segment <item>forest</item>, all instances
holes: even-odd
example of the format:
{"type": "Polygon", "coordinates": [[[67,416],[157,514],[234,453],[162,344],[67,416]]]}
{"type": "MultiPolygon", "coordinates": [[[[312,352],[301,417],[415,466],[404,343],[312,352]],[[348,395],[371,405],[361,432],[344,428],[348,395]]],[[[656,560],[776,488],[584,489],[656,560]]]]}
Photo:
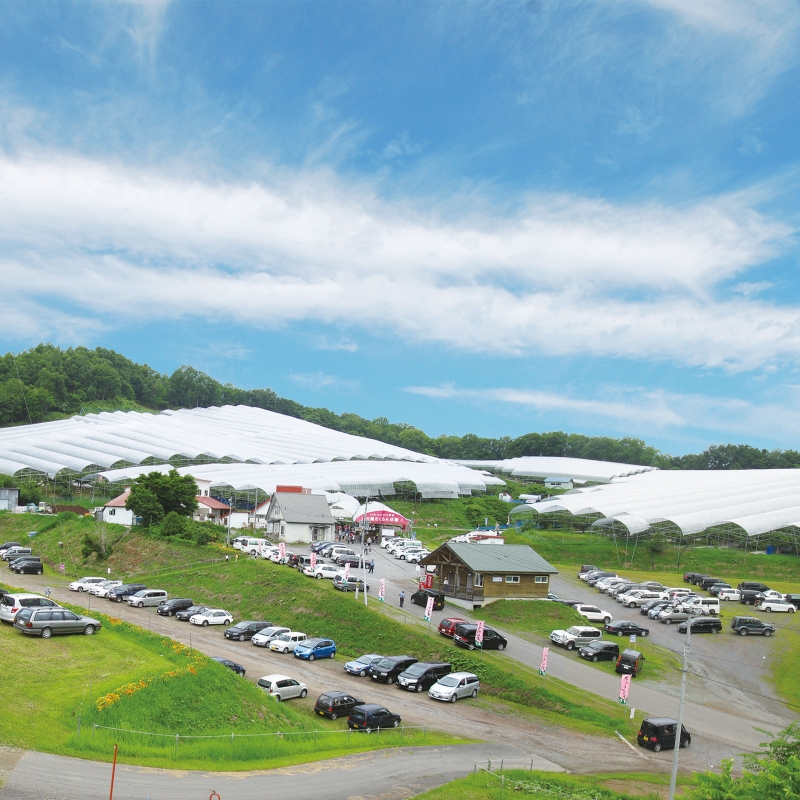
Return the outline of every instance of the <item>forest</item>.
{"type": "Polygon", "coordinates": [[[663,453],[635,437],[616,438],[560,432],[528,433],[518,437],[483,438],[471,433],[463,436],[428,436],[424,431],[405,423],[393,423],[382,416],[371,421],[353,413],[337,414],[325,408],[310,407],[282,397],[269,388],[247,390],[219,382],[190,366],[182,366],[170,375],[160,373],[145,364],[140,365],[109,349],[77,347],[63,350],[50,344],[41,344],[29,350],[0,356],[0,426],[19,425],[64,418],[74,414],[113,410],[151,411],[239,404],[271,410],[351,434],[371,438],[443,458],[460,459],[500,459],[524,456],[565,456],[660,467],[664,469],[742,469],[791,468],[800,466],[800,452],[789,450],[765,450],[742,444],[712,445],[701,453],[676,457],[663,453]]]}

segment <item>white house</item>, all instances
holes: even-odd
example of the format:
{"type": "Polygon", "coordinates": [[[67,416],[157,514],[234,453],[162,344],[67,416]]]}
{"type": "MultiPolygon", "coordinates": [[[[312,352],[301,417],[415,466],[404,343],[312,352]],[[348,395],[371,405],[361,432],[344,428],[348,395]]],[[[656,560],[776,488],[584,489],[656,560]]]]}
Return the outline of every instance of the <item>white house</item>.
{"type": "Polygon", "coordinates": [[[230,507],[226,504],[208,496],[198,495],[196,499],[199,507],[193,513],[193,520],[200,522],[210,521],[216,524],[227,524],[227,516],[230,511],[230,507]]]}
{"type": "Polygon", "coordinates": [[[546,488],[552,488],[570,490],[574,488],[574,480],[568,477],[560,476],[562,477],[550,477],[546,478],[544,484],[546,488]]]}
{"type": "Polygon", "coordinates": [[[101,521],[129,526],[133,525],[134,521],[134,516],[132,511],[125,508],[126,502],[130,493],[130,487],[126,487],[125,491],[119,496],[108,501],[102,508],[97,515],[101,521]]]}
{"type": "Polygon", "coordinates": [[[335,522],[324,496],[312,494],[275,492],[271,498],[266,517],[267,534],[272,534],[282,541],[308,543],[318,541],[332,541],[334,536],[335,522]]]}

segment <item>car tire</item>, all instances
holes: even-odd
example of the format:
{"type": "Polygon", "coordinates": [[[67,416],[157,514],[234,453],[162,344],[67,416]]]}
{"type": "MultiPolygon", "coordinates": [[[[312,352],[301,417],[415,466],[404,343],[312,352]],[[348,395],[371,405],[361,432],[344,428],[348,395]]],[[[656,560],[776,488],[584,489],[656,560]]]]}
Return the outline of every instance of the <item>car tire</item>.
{"type": "Polygon", "coordinates": [[[335,652],[331,652],[329,657],[331,658],[329,659],[334,659],[336,654],[335,652]]]}
{"type": "Polygon", "coordinates": [[[501,651],[505,649],[505,645],[501,643],[498,646],[496,649],[499,651],[501,651]]]}
{"type": "Polygon", "coordinates": [[[143,602],[140,601],[137,605],[138,608],[143,608],[143,602]]]}
{"type": "Polygon", "coordinates": [[[662,748],[660,743],[656,743],[653,747],[654,752],[660,752],[662,748]]]}
{"type": "Polygon", "coordinates": [[[367,671],[366,670],[361,670],[359,673],[360,678],[361,677],[365,677],[367,675],[367,671]]]}
{"type": "Polygon", "coordinates": [[[42,629],[41,634],[41,638],[46,639],[47,639],[51,638],[52,634],[52,629],[48,627],[46,627],[42,629]]]}
{"type": "Polygon", "coordinates": [[[649,634],[649,630],[645,631],[643,631],[639,634],[643,637],[647,637],[649,634]]]}
{"type": "MultiPolygon", "coordinates": [[[[743,636],[749,635],[747,629],[743,628],[742,627],[739,631],[739,634],[743,636]]],[[[765,636],[767,632],[765,630],[765,636]]]]}
{"type": "Polygon", "coordinates": [[[81,593],[84,591],[83,587],[81,586],[78,587],[78,592],[81,593]]]}
{"type": "Polygon", "coordinates": [[[95,626],[91,625],[87,625],[84,629],[83,633],[88,636],[94,635],[95,631],[95,626]]]}
{"type": "Polygon", "coordinates": [[[322,579],[322,575],[323,574],[319,573],[315,575],[316,579],[322,579]]]}
{"type": "Polygon", "coordinates": [[[565,649],[569,651],[570,651],[574,650],[575,646],[574,642],[570,641],[565,645],[565,649]]]}
{"type": "Polygon", "coordinates": [[[715,628],[714,627],[711,631],[712,634],[717,634],[720,632],[715,628]]]}
{"type": "Polygon", "coordinates": [[[772,609],[770,607],[766,607],[764,610],[765,612],[770,613],[771,613],[772,609]]]}
{"type": "Polygon", "coordinates": [[[456,703],[458,698],[456,693],[454,693],[450,696],[449,701],[451,703],[456,703]]]}
{"type": "MultiPolygon", "coordinates": [[[[791,614],[795,613],[796,610],[794,606],[792,606],[786,611],[791,614]]],[[[40,574],[41,574],[41,572],[37,573],[40,574]]]]}
{"type": "Polygon", "coordinates": [[[277,695],[274,695],[275,699],[277,702],[281,702],[282,699],[280,695],[279,694],[275,694],[277,695]]]}
{"type": "Polygon", "coordinates": [[[399,720],[394,720],[393,723],[392,727],[395,728],[399,727],[400,723],[399,720]]]}
{"type": "Polygon", "coordinates": [[[335,712],[334,712],[330,715],[330,719],[333,721],[334,721],[338,718],[338,714],[335,712]]]}
{"type": "Polygon", "coordinates": [[[207,627],[209,623],[208,624],[208,620],[203,620],[202,625],[203,627],[207,627]]]}
{"type": "Polygon", "coordinates": [[[423,688],[421,684],[418,684],[415,691],[420,694],[423,690],[423,688]]]}
{"type": "Polygon", "coordinates": [[[387,676],[387,685],[391,685],[393,684],[395,679],[393,677],[389,676],[388,678],[387,676]]]}
{"type": "Polygon", "coordinates": [[[115,599],[117,603],[122,602],[122,598],[118,596],[115,599]]]}
{"type": "Polygon", "coordinates": [[[228,626],[230,624],[230,620],[226,620],[223,622],[223,626],[228,626]]]}
{"type": "MultiPolygon", "coordinates": [[[[766,630],[764,630],[763,634],[765,637],[769,637],[772,635],[772,631],[766,630]]],[[[746,633],[746,631],[743,631],[743,633],[746,633]]]]}
{"type": "Polygon", "coordinates": [[[478,694],[478,690],[474,688],[470,696],[473,698],[476,698],[478,694]]]}
{"type": "Polygon", "coordinates": [[[691,741],[692,740],[688,739],[684,741],[682,739],[679,746],[684,749],[689,747],[691,741]]]}
{"type": "Polygon", "coordinates": [[[367,735],[371,734],[372,730],[372,728],[368,727],[364,729],[364,730],[367,735]]]}
{"type": "Polygon", "coordinates": [[[38,575],[42,575],[43,573],[43,571],[41,570],[39,570],[35,573],[38,575]]]}
{"type": "Polygon", "coordinates": [[[665,624],[670,625],[672,621],[670,619],[666,619],[665,621],[664,619],[665,624]]]}
{"type": "Polygon", "coordinates": [[[621,637],[623,634],[623,632],[621,631],[619,631],[615,634],[619,637],[621,637]]]}
{"type": "Polygon", "coordinates": [[[307,689],[303,689],[300,693],[300,698],[303,699],[307,696],[308,692],[307,689]]]}
{"type": "Polygon", "coordinates": [[[246,636],[242,633],[243,634],[239,634],[238,639],[241,642],[245,641],[246,636]]]}
{"type": "Polygon", "coordinates": [[[598,661],[598,657],[595,655],[593,655],[591,660],[595,663],[598,661]]]}
{"type": "Polygon", "coordinates": [[[315,658],[314,654],[310,654],[308,659],[311,663],[312,662],[316,659],[315,658]]]}

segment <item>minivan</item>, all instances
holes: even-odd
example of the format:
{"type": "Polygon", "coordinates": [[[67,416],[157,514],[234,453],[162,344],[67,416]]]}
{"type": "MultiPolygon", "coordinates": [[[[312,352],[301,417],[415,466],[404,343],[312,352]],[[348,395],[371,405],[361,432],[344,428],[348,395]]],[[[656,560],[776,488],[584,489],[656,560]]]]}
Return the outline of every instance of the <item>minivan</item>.
{"type": "Polygon", "coordinates": [[[135,593],[127,598],[128,604],[139,608],[148,607],[157,607],[168,600],[168,595],[165,590],[149,589],[144,589],[135,593]]]}
{"type": "MultiPolygon", "coordinates": [[[[663,749],[674,749],[676,743],[677,721],[670,718],[650,718],[643,721],[637,735],[638,746],[648,747],[657,752],[663,749]]],[[[689,746],[691,742],[691,734],[681,725],[680,747],[684,748],[689,746]]]]}
{"type": "Polygon", "coordinates": [[[356,730],[362,730],[367,733],[382,728],[399,727],[401,720],[400,716],[392,713],[382,706],[373,704],[364,704],[353,707],[348,717],[348,728],[356,730]]]}
{"type": "Polygon", "coordinates": [[[27,593],[17,593],[15,594],[4,594],[0,599],[0,620],[10,623],[13,623],[15,616],[21,608],[61,608],[58,604],[50,599],[37,594],[27,593]]]}
{"type": "Polygon", "coordinates": [[[645,658],[641,652],[630,649],[625,649],[618,657],[616,663],[615,672],[622,674],[630,674],[634,677],[641,671],[644,665],[645,658]]]}
{"type": "Polygon", "coordinates": [[[10,561],[16,558],[32,554],[32,548],[17,546],[8,548],[2,555],[3,560],[10,561]]]}
{"type": "Polygon", "coordinates": [[[113,589],[108,594],[107,599],[118,602],[122,602],[137,592],[147,588],[144,584],[136,583],[132,584],[124,584],[113,589]]]}
{"type": "Polygon", "coordinates": [[[475,674],[467,672],[453,672],[444,677],[430,688],[428,695],[433,699],[454,703],[459,699],[470,697],[476,697],[480,689],[480,683],[478,678],[475,674]]]}
{"type": "Polygon", "coordinates": [[[720,599],[716,597],[704,597],[695,599],[690,602],[684,603],[684,607],[692,610],[699,609],[701,613],[713,616],[720,614],[720,599]]]}
{"type": "Polygon", "coordinates": [[[370,667],[370,679],[384,682],[391,685],[401,673],[408,669],[413,664],[418,662],[417,658],[405,655],[387,657],[373,663],[370,667]]]}
{"type": "Polygon", "coordinates": [[[561,629],[552,631],[549,637],[552,642],[564,647],[568,650],[587,645],[592,641],[602,638],[602,631],[594,627],[576,625],[564,630],[561,629]]]}
{"type": "Polygon", "coordinates": [[[439,663],[417,662],[397,676],[397,688],[420,693],[428,689],[453,670],[450,663],[439,663]]]}
{"type": "Polygon", "coordinates": [[[745,581],[738,584],[737,587],[740,591],[743,590],[754,590],[760,592],[764,592],[769,591],[769,587],[762,583],[749,581],[745,581]]]}
{"type": "Polygon", "coordinates": [[[178,611],[185,610],[193,606],[193,601],[188,598],[173,598],[161,603],[157,609],[157,614],[164,616],[172,616],[178,612],[178,611]]]}
{"type": "Polygon", "coordinates": [[[682,633],[686,632],[687,622],[691,625],[691,633],[707,633],[718,634],[722,629],[722,623],[718,618],[712,617],[698,617],[690,620],[679,625],[678,631],[682,633]]]}

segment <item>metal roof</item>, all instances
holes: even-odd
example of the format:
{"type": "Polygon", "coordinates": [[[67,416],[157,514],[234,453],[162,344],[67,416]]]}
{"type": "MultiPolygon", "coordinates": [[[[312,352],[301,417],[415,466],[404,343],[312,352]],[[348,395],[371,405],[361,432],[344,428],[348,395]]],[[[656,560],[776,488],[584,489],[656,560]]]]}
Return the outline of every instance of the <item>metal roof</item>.
{"type": "Polygon", "coordinates": [[[444,549],[448,549],[472,571],[486,573],[516,573],[557,574],[557,570],[529,546],[525,545],[455,543],[447,542],[420,562],[424,564],[435,563],[435,555],[444,549]]]}
{"type": "Polygon", "coordinates": [[[304,524],[320,524],[334,526],[335,522],[324,496],[320,495],[297,493],[275,493],[272,498],[271,506],[278,506],[286,522],[304,524]]]}

